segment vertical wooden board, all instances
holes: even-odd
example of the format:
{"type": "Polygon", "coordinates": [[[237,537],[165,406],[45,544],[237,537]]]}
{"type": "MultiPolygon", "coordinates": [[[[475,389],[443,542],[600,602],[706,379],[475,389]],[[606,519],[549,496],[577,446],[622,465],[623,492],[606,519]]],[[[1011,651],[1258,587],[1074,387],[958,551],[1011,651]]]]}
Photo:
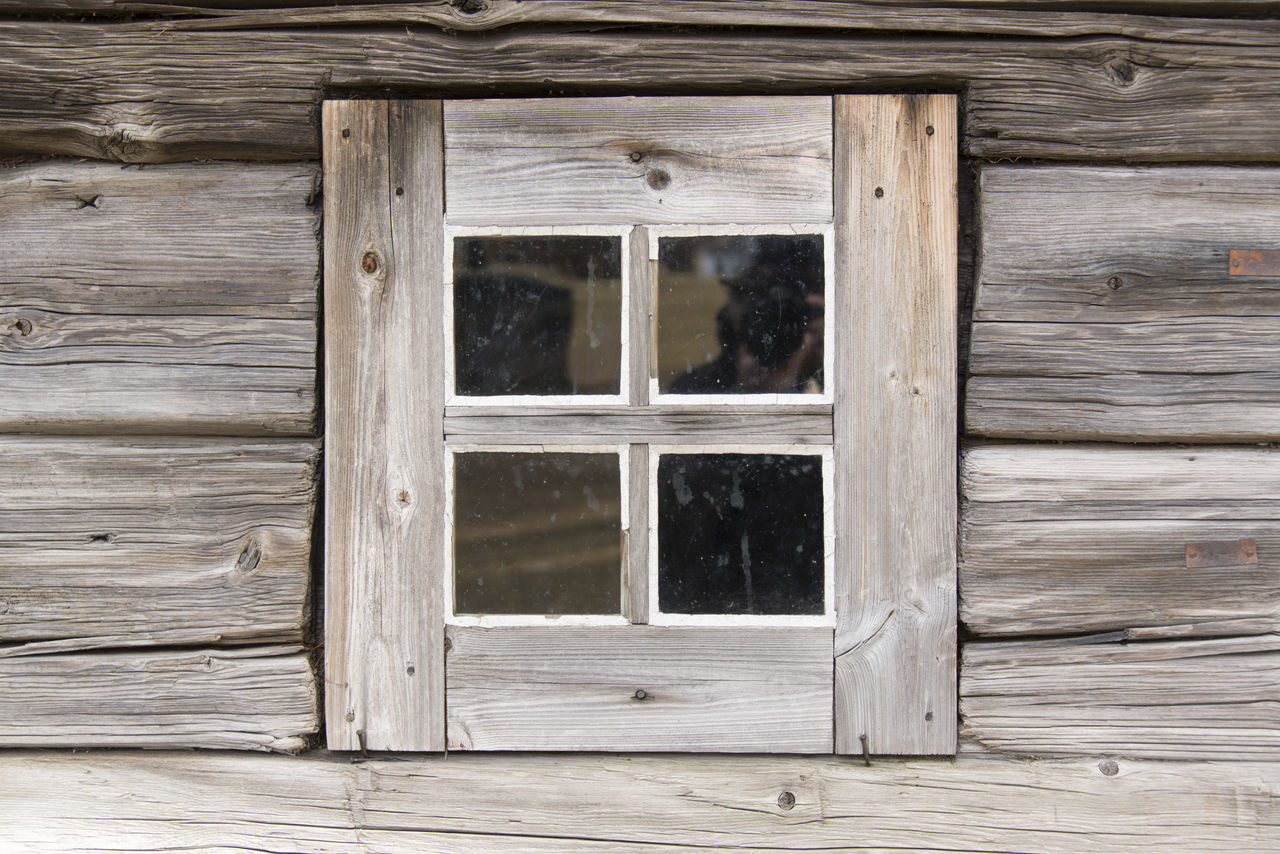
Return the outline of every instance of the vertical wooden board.
{"type": "Polygon", "coordinates": [[[635,407],[649,404],[649,385],[654,361],[654,319],[653,312],[655,292],[654,266],[649,259],[649,230],[642,225],[631,229],[629,241],[629,336],[629,375],[629,403],[635,407]]]}
{"type": "Polygon", "coordinates": [[[662,751],[828,753],[832,744],[832,632],[831,628],[659,627],[650,626],[485,628],[449,626],[448,680],[448,746],[458,750],[662,751]]]}
{"type": "Polygon", "coordinates": [[[710,223],[830,222],[832,215],[831,164],[831,103],[828,97],[665,97],[561,98],[454,101],[446,103],[446,179],[448,216],[453,224],[710,223]]]}
{"type": "Polygon", "coordinates": [[[956,378],[957,174],[956,99],[951,96],[838,96],[835,105],[835,163],[837,232],[835,453],[838,470],[836,504],[837,612],[835,687],[836,752],[859,753],[865,748],[876,754],[953,754],[956,746],[956,378]]]}
{"type": "Polygon", "coordinates": [[[347,750],[368,749],[438,750],[443,748],[442,572],[443,393],[432,365],[442,364],[440,279],[442,214],[440,106],[435,102],[400,103],[356,101],[324,104],[326,214],[325,303],[326,333],[326,716],[329,748],[347,750]]]}
{"type": "MultiPolygon", "coordinates": [[[[633,624],[644,624],[648,622],[650,601],[649,580],[649,541],[650,509],[648,505],[649,471],[649,444],[635,443],[629,446],[629,476],[628,527],[625,558],[626,562],[624,577],[626,581],[626,615],[633,624]]],[[[656,509],[653,514],[656,525],[656,509]]]]}

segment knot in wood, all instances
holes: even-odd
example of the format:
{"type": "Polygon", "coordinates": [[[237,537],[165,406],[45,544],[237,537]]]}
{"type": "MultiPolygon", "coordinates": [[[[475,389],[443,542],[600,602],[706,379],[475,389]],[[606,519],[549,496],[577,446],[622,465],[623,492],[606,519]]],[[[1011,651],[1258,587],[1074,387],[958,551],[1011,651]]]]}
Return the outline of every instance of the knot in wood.
{"type": "Polygon", "coordinates": [[[1137,75],[1137,66],[1125,59],[1113,59],[1105,65],[1106,72],[1119,87],[1126,87],[1132,85],[1137,75]]]}
{"type": "Polygon", "coordinates": [[[649,187],[655,190],[664,190],[671,184],[671,178],[669,173],[662,169],[653,169],[648,172],[646,176],[646,181],[649,187]]]}
{"type": "Polygon", "coordinates": [[[451,7],[460,14],[469,15],[477,14],[485,10],[487,4],[482,0],[449,0],[451,7]]]}
{"type": "Polygon", "coordinates": [[[361,267],[366,274],[372,275],[376,273],[380,266],[380,261],[376,253],[371,251],[364,254],[361,261],[361,267]]]}
{"type": "Polygon", "coordinates": [[[17,331],[20,336],[25,337],[31,333],[33,326],[31,322],[25,318],[18,318],[13,325],[13,328],[17,331]]]}

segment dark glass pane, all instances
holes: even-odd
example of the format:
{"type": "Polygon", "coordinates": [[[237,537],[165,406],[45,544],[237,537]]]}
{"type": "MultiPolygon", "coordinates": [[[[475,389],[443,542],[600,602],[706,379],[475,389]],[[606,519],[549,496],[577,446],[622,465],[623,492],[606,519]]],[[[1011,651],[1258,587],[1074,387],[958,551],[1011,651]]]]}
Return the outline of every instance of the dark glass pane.
{"type": "Polygon", "coordinates": [[[455,614],[620,614],[621,591],[620,474],[617,454],[469,452],[455,454],[454,548],[455,614]]]}
{"type": "Polygon", "coordinates": [[[823,477],[821,456],[812,455],[738,454],[663,454],[658,463],[658,562],[659,610],[665,613],[703,614],[810,615],[824,613],[823,477]]]}
{"type": "Polygon", "coordinates": [[[616,394],[620,392],[621,350],[621,243],[617,236],[456,237],[454,245],[454,305],[456,393],[463,395],[546,394],[616,394]]]}
{"type": "Polygon", "coordinates": [[[660,391],[682,394],[711,393],[817,393],[822,391],[824,282],[823,237],[812,235],[713,236],[659,238],[657,355],[660,391]]]}

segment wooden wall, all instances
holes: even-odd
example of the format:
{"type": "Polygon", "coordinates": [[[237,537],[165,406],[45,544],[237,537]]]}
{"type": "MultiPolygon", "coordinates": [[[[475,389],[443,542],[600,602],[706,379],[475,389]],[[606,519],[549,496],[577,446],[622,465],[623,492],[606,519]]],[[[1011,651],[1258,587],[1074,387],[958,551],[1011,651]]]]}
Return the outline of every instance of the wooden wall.
{"type": "Polygon", "coordinates": [[[135,849],[269,847],[273,850],[651,850],[655,847],[1003,850],[1280,850],[1280,276],[1232,275],[1232,250],[1280,250],[1280,4],[1264,0],[1097,3],[1036,0],[685,3],[480,0],[308,8],[280,0],[205,0],[199,4],[92,0],[0,0],[0,615],[0,746],[172,746],[301,750],[319,727],[311,596],[317,479],[318,102],[327,95],[475,96],[583,93],[945,91],[962,93],[962,152],[972,181],[964,208],[962,381],[960,758],[954,762],[739,759],[459,757],[350,765],[325,756],[0,753],[2,777],[40,782],[0,796],[22,820],[0,824],[0,841],[29,850],[64,850],[92,837],[135,849]]]}

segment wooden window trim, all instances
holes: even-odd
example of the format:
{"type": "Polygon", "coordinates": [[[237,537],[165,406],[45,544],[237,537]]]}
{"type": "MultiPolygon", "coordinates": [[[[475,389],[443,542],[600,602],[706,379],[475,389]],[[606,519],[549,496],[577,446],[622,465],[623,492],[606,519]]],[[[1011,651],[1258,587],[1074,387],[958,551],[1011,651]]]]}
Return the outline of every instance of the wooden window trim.
{"type": "MultiPolygon", "coordinates": [[[[448,421],[441,384],[424,381],[421,365],[443,364],[442,301],[433,286],[443,269],[444,177],[443,105],[429,101],[331,101],[324,104],[326,453],[326,715],[329,748],[435,751],[446,748],[445,648],[455,672],[502,682],[535,663],[527,657],[565,642],[531,627],[515,645],[485,629],[445,626],[441,561],[422,561],[443,541],[444,432],[448,421]]],[[[858,95],[833,98],[836,280],[831,290],[839,337],[833,412],[836,552],[834,652],[824,651],[834,679],[834,750],[839,753],[946,755],[955,752],[956,104],[953,96],[858,95]]],[[[733,697],[707,696],[708,703],[733,705],[805,670],[823,641],[760,635],[744,629],[737,637],[708,635],[703,646],[738,680],[733,697]],[[784,668],[739,665],[762,649],[784,668]]],[[[631,625],[629,638],[602,644],[575,662],[599,682],[624,649],[671,661],[670,630],[631,625]]],[[[626,749],[752,749],[749,740],[681,743],[670,736],[661,703],[636,702],[653,712],[626,749]]],[[[454,682],[449,710],[471,707],[501,727],[504,708],[478,685],[454,682]]],[[[820,752],[822,742],[801,738],[773,745],[787,752],[820,752]]],[[[582,737],[573,749],[618,749],[620,745],[582,737]]],[[[546,727],[556,726],[555,697],[543,697],[546,727]]],[[[627,552],[634,559],[644,547],[631,537],[627,552]]],[[[632,307],[647,311],[643,295],[632,294],[632,307]]],[[[556,741],[523,746],[565,749],[556,741]]],[[[633,398],[640,374],[632,360],[633,398]]],[[[632,602],[633,620],[646,603],[632,602]]]]}

